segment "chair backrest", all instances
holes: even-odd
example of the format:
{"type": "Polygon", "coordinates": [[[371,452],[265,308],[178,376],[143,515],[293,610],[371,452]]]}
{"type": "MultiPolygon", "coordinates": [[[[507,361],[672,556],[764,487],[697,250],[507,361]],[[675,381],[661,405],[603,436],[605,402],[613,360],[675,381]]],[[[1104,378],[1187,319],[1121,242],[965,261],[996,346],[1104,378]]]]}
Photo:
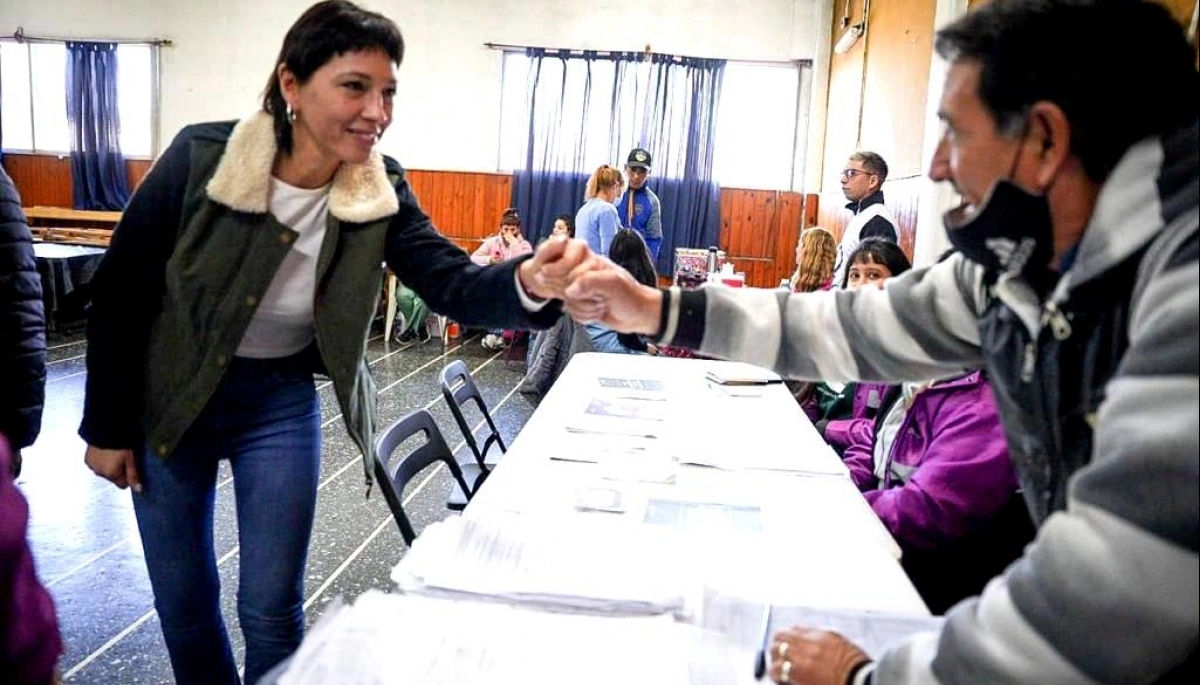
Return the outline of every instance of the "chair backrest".
{"type": "Polygon", "coordinates": [[[407,544],[412,545],[416,534],[403,508],[403,495],[406,484],[421,471],[439,461],[445,464],[469,500],[473,494],[431,414],[424,408],[412,412],[396,421],[379,435],[376,442],[375,474],[382,492],[407,544]],[[419,433],[424,434],[425,442],[406,454],[393,459],[393,452],[409,438],[419,433]]]}
{"type": "Polygon", "coordinates": [[[481,469],[486,473],[490,470],[484,461],[493,445],[499,445],[501,455],[508,451],[500,432],[479,391],[465,362],[459,358],[447,364],[442,370],[442,395],[446,400],[457,424],[481,469]],[[475,434],[471,429],[463,412],[463,406],[472,399],[491,432],[484,440],[482,449],[475,441],[475,434]]]}

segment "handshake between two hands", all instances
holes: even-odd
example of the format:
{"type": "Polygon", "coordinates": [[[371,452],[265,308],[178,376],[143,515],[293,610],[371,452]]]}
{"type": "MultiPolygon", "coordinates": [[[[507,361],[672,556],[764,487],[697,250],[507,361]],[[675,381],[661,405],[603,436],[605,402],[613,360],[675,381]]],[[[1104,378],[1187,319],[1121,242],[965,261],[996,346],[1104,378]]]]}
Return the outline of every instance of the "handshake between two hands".
{"type": "Polygon", "coordinates": [[[542,299],[562,299],[566,313],[581,323],[597,322],[621,332],[651,335],[657,333],[663,296],[659,290],[641,285],[625,270],[591,251],[585,241],[560,237],[547,240],[540,245],[532,258],[521,263],[518,274],[522,285],[528,293],[542,299]]]}

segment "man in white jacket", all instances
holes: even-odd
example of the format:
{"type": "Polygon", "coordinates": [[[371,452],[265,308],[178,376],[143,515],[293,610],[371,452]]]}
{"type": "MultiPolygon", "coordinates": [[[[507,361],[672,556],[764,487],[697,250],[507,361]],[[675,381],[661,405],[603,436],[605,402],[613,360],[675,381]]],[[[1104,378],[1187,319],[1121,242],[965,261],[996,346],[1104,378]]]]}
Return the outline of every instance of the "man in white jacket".
{"type": "Polygon", "coordinates": [[[841,237],[835,262],[834,281],[835,287],[841,287],[847,267],[846,260],[857,248],[861,241],[871,238],[878,238],[894,242],[898,241],[895,218],[886,205],[881,187],[888,175],[888,165],[881,155],[868,151],[858,151],[851,155],[840,175],[843,193],[848,201],[846,207],[852,215],[841,237]]]}

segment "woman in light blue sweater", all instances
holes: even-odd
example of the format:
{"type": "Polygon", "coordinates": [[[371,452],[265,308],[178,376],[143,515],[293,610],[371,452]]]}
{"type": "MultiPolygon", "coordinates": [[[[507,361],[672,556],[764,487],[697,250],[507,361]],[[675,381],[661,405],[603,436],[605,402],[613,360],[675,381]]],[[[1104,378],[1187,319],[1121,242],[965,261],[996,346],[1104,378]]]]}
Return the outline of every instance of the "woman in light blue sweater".
{"type": "Polygon", "coordinates": [[[619,215],[614,204],[621,195],[624,187],[624,179],[621,170],[602,164],[592,175],[588,182],[585,194],[585,203],[578,211],[576,217],[576,233],[585,239],[590,249],[597,254],[607,254],[613,238],[621,226],[619,215]]]}

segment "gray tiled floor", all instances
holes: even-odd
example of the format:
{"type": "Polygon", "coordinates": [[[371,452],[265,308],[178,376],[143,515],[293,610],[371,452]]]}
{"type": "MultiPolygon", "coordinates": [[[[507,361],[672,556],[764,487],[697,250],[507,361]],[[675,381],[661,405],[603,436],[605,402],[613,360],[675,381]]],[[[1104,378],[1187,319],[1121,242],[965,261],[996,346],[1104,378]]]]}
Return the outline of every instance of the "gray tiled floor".
{"type": "MultiPolygon", "coordinates": [[[[25,469],[18,483],[31,505],[30,537],[40,577],[54,595],[65,646],[61,667],[67,683],[172,683],[170,670],[155,614],[129,495],[94,477],[81,462],[85,446],[77,436],[85,377],[83,340],[76,336],[52,338],[43,430],[37,443],[25,452],[25,469]]],[[[379,490],[365,500],[360,459],[346,433],[328,385],[320,390],[324,420],[322,476],[306,581],[306,614],[310,625],[335,596],[352,598],[370,588],[389,588],[389,571],[406,549],[379,490]]],[[[476,334],[445,350],[437,341],[425,344],[385,344],[380,335],[369,342],[368,354],[380,391],[380,420],[385,425],[415,408],[429,407],[452,446],[465,458],[466,448],[440,393],[437,376],[444,365],[455,358],[465,359],[507,442],[512,440],[533,411],[514,389],[524,374],[524,362],[506,362],[503,353],[483,349],[476,334]]],[[[238,562],[235,513],[228,467],[222,467],[216,504],[215,537],[222,581],[224,615],[239,657],[242,649],[235,608],[238,562]]],[[[414,494],[408,509],[417,529],[448,514],[443,505],[451,480],[443,470],[414,494]]]]}

